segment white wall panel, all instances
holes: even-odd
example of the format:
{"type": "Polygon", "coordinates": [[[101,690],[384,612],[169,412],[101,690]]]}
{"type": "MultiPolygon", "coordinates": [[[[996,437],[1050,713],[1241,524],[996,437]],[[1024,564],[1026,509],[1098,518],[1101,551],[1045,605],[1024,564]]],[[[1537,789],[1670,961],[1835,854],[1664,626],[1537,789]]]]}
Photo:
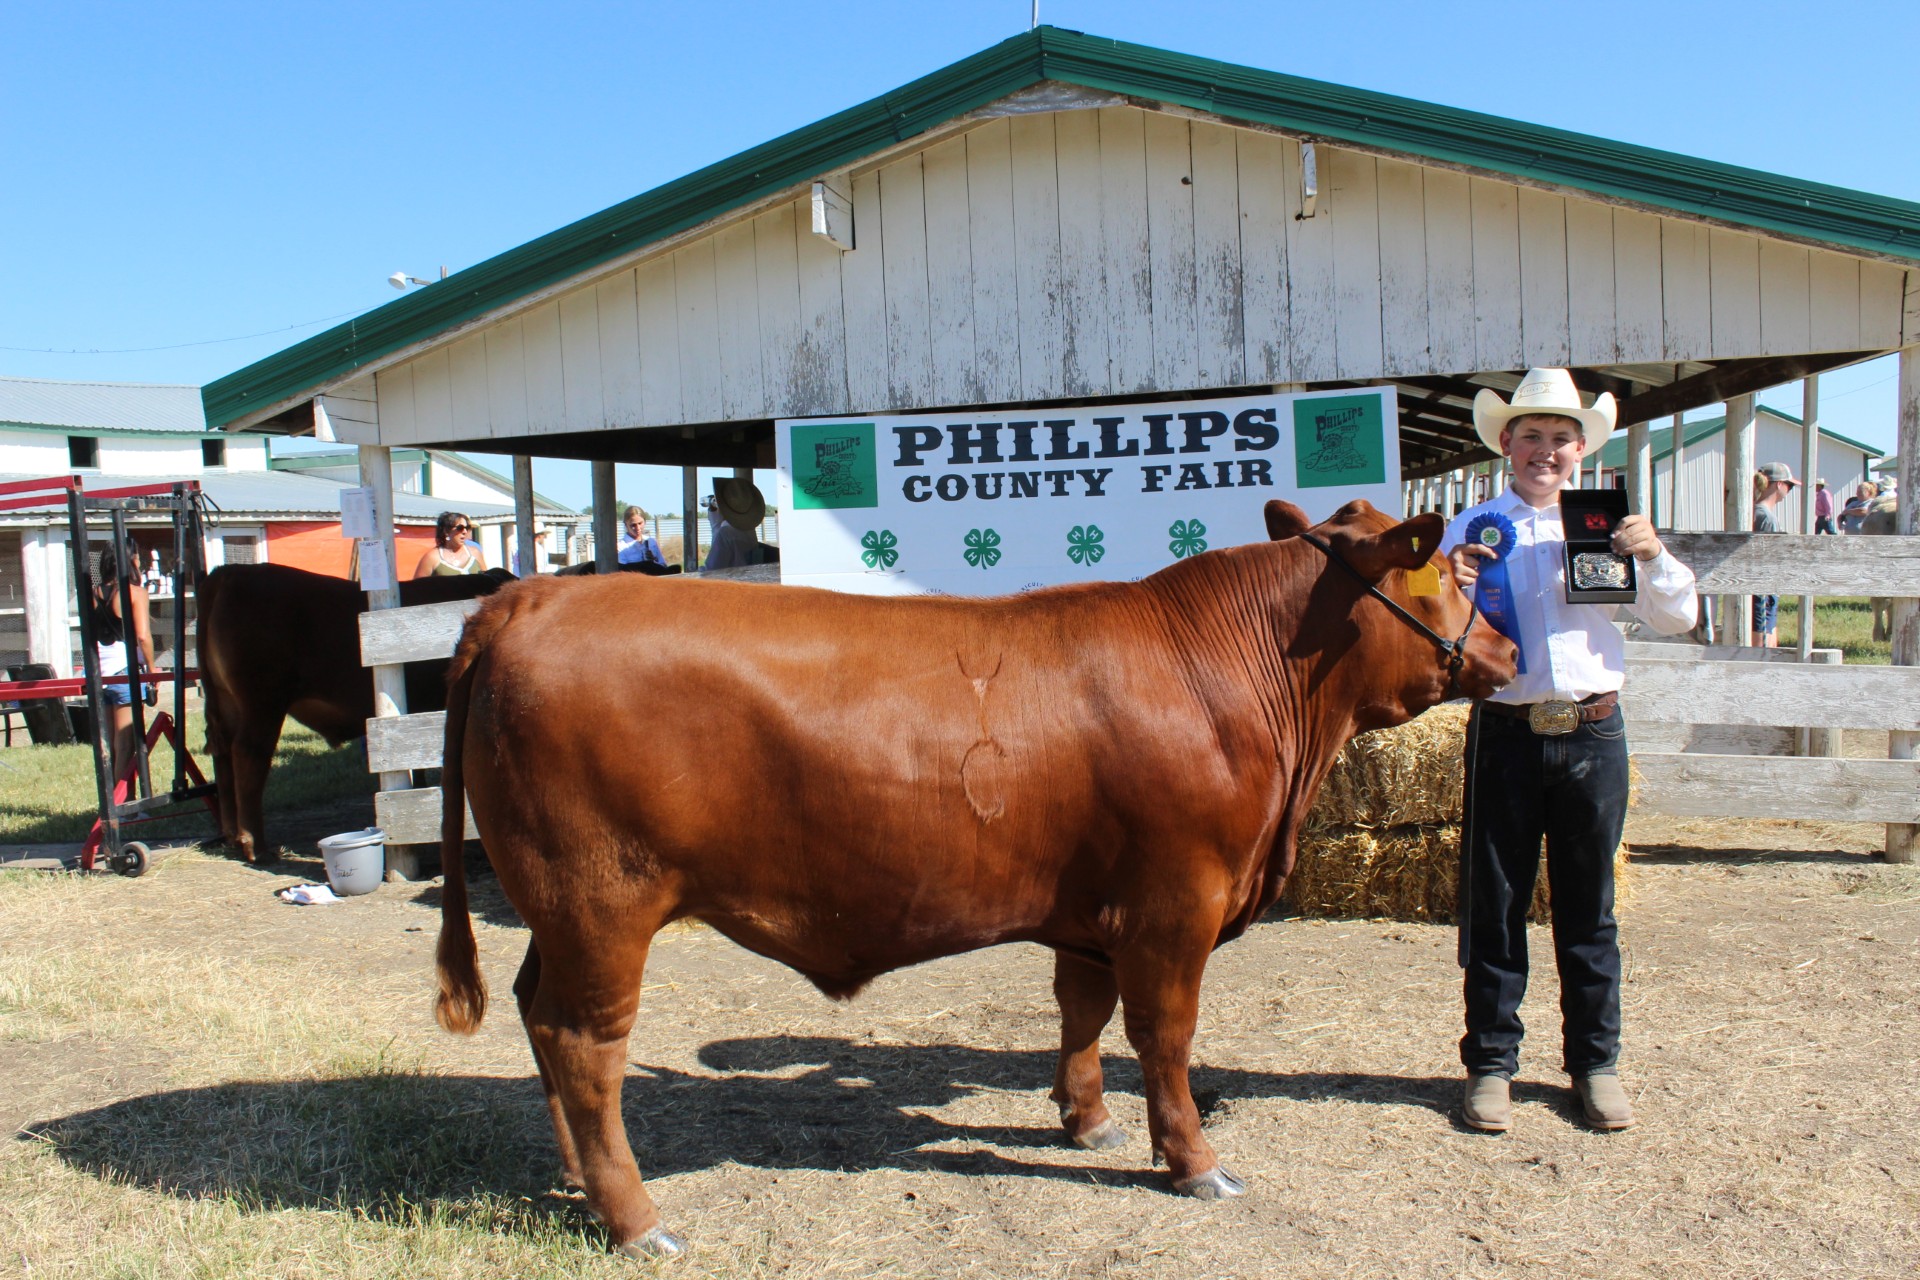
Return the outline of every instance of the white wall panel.
{"type": "Polygon", "coordinates": [[[449,367],[452,423],[454,438],[469,439],[486,437],[492,434],[488,397],[488,380],[485,336],[474,332],[452,343],[449,349],[449,367]]]}
{"type": "Polygon", "coordinates": [[[1664,217],[1660,219],[1663,304],[1664,358],[1670,361],[1705,359],[1711,352],[1711,304],[1708,249],[1709,229],[1702,225],[1664,217]]]}
{"type": "Polygon", "coordinates": [[[635,273],[637,336],[640,354],[641,397],[645,418],[655,424],[686,422],[681,392],[679,314],[675,260],[668,254],[637,265],[635,273]]]}
{"type": "Polygon", "coordinates": [[[976,400],[986,403],[1022,399],[1020,305],[1017,268],[1018,257],[1012,167],[1011,119],[998,119],[965,134],[969,255],[971,263],[971,302],[974,352],[973,379],[976,400]]]}
{"type": "Polygon", "coordinates": [[[648,425],[644,401],[636,303],[636,273],[629,269],[602,281],[596,286],[600,365],[602,377],[603,421],[609,427],[631,427],[648,425]]]}
{"type": "Polygon", "coordinates": [[[1715,227],[1708,232],[1710,275],[1712,354],[1715,358],[1735,358],[1759,353],[1760,341],[1760,288],[1758,242],[1755,237],[1715,227]]]}
{"type": "Polygon", "coordinates": [[[1567,262],[1565,198],[1524,187],[1516,189],[1520,252],[1522,363],[1529,367],[1563,367],[1570,363],[1568,266],[1567,262]]]}
{"type": "Polygon", "coordinates": [[[486,330],[488,408],[493,434],[508,439],[528,433],[527,380],[523,350],[524,336],[522,320],[516,317],[486,330]]]}
{"type": "Polygon", "coordinates": [[[1108,387],[1108,331],[1110,315],[1105,278],[1101,213],[1100,116],[1096,111],[1072,111],[1055,115],[1062,301],[1060,318],[1063,336],[1063,391],[1070,396],[1093,395],[1108,387]]]}
{"type": "Polygon", "coordinates": [[[1593,202],[1566,198],[1563,203],[1566,239],[1566,282],[1569,360],[1576,365],[1611,363],[1618,359],[1616,273],[1612,208],[1593,202]]]}
{"type": "Polygon", "coordinates": [[[1419,166],[1382,158],[1376,165],[1378,218],[1380,327],[1382,336],[1383,368],[1388,373],[1425,373],[1433,369],[1428,340],[1429,321],[1423,169],[1419,166]]]}
{"type": "Polygon", "coordinates": [[[791,412],[787,406],[806,398],[794,385],[795,370],[804,346],[796,239],[800,217],[807,218],[808,236],[812,237],[810,207],[792,201],[757,217],[753,223],[755,264],[762,371],[764,379],[764,411],[770,415],[791,412]]]}
{"type": "Polygon", "coordinates": [[[1665,345],[1663,310],[1661,219],[1636,210],[1612,209],[1615,313],[1615,328],[1619,359],[1628,362],[1654,362],[1664,359],[1665,345]]]}
{"type": "Polygon", "coordinates": [[[841,256],[841,273],[848,409],[853,412],[869,412],[889,407],[888,364],[888,323],[885,288],[884,233],[878,171],[853,176],[853,194],[855,249],[841,256]]]}
{"type": "Polygon", "coordinates": [[[530,432],[535,434],[565,430],[566,413],[561,328],[558,302],[548,302],[527,312],[522,318],[523,349],[526,377],[527,424],[530,432]]]}
{"type": "Polygon", "coordinates": [[[888,406],[931,404],[932,387],[925,202],[922,157],[917,154],[880,170],[887,354],[888,360],[888,406]]]}
{"type": "Polygon", "coordinates": [[[1758,243],[1760,287],[1760,353],[1772,355],[1804,353],[1809,349],[1809,250],[1804,247],[1762,239],[1758,243]]]}
{"type": "Polygon", "coordinates": [[[1477,369],[1471,191],[1468,176],[1447,170],[1427,169],[1422,174],[1422,203],[1427,279],[1427,333],[1430,365],[1435,372],[1465,373],[1477,369]]]}
{"type": "Polygon", "coordinates": [[[974,283],[966,135],[959,135],[935,144],[922,154],[925,209],[926,255],[931,402],[941,405],[979,402],[974,333],[973,287],[974,283]]]}
{"type": "Polygon", "coordinates": [[[1195,266],[1192,143],[1186,118],[1149,112],[1144,119],[1147,224],[1149,251],[1153,385],[1158,389],[1190,388],[1198,382],[1197,285],[1195,266]]]}
{"type": "Polygon", "coordinates": [[[1493,370],[1520,368],[1523,346],[1517,189],[1512,185],[1481,178],[1470,178],[1475,306],[1475,368],[1493,370]]]}
{"type": "Polygon", "coordinates": [[[713,236],[715,295],[721,395],[720,417],[730,420],[763,416],[768,406],[763,374],[759,291],[757,281],[755,228],[752,221],[743,221],[720,230],[713,236]]]}
{"type": "Polygon", "coordinates": [[[673,254],[680,365],[680,386],[683,420],[696,423],[719,420],[722,416],[722,403],[715,246],[711,238],[699,241],[673,254]]]}
{"type": "Polygon", "coordinates": [[[1245,376],[1247,383],[1282,383],[1292,380],[1293,359],[1290,340],[1288,232],[1293,213],[1286,183],[1286,155],[1297,150],[1295,143],[1262,133],[1237,131],[1235,151],[1240,192],[1240,274],[1245,376]]]}
{"type": "Polygon", "coordinates": [[[1378,375],[1383,361],[1378,213],[1375,159],[1370,155],[1329,148],[1328,153],[1328,185],[1340,213],[1333,221],[1336,364],[1340,377],[1370,377],[1378,375]]]}
{"type": "Polygon", "coordinates": [[[1020,389],[1023,398],[1049,398],[1064,394],[1065,376],[1061,218],[1054,114],[1016,116],[1008,120],[1013,216],[1013,266],[1017,293],[1020,389]]]}
{"type": "Polygon", "coordinates": [[[1197,120],[1191,124],[1197,376],[1198,385],[1236,385],[1246,382],[1242,312],[1241,227],[1236,130],[1197,120]]]}
{"type": "Polygon", "coordinates": [[[1292,358],[1289,381],[1310,381],[1338,377],[1334,257],[1334,224],[1342,212],[1330,178],[1330,149],[1324,146],[1317,147],[1318,199],[1314,218],[1293,216],[1301,212],[1300,150],[1290,145],[1283,152],[1283,191],[1285,198],[1289,285],[1287,301],[1289,326],[1288,340],[1292,358]]]}
{"type": "Polygon", "coordinates": [[[601,430],[605,425],[597,293],[595,289],[585,288],[561,296],[559,305],[563,386],[565,406],[564,428],[571,431],[601,430]]]}
{"type": "Polygon", "coordinates": [[[1108,316],[1108,347],[1109,389],[1116,392],[1145,391],[1154,387],[1151,268],[1146,195],[1146,163],[1143,112],[1130,107],[1099,108],[1102,254],[1108,316]]]}

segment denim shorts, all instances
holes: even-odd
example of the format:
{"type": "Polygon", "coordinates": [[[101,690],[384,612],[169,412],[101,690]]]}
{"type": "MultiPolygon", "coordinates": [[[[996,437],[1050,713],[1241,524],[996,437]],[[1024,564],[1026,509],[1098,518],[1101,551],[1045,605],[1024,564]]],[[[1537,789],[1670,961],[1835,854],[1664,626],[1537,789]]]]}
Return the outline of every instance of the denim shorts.
{"type": "Polygon", "coordinates": [[[1777,628],[1778,595],[1752,596],[1752,630],[1758,633],[1765,634],[1773,633],[1777,628]]]}
{"type": "Polygon", "coordinates": [[[102,696],[104,704],[108,707],[126,707],[131,705],[131,684],[113,684],[107,683],[102,685],[102,696]]]}

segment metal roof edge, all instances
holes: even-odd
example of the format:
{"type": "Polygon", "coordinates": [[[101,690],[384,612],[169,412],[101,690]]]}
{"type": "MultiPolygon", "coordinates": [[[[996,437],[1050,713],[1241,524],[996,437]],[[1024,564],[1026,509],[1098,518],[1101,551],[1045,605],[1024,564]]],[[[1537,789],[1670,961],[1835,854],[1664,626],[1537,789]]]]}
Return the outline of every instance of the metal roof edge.
{"type": "MultiPolygon", "coordinates": [[[[1725,414],[1684,421],[1683,445],[1689,446],[1725,431],[1725,414]]],[[[1831,440],[1876,459],[1888,456],[1878,447],[1822,426],[1817,429],[1824,440],[1831,440]]],[[[1617,434],[1605,443],[1596,457],[1603,467],[1612,468],[1625,465],[1625,435],[1617,434]],[[1621,451],[1617,454],[1611,453],[1617,445],[1621,451]]],[[[1672,426],[1652,428],[1655,438],[1665,438],[1666,444],[1651,443],[1653,461],[1672,455],[1672,426]]],[[[1793,426],[1805,428],[1801,417],[1768,405],[1758,405],[1756,412],[1769,414],[1793,426]]]]}
{"type": "Polygon", "coordinates": [[[209,426],[220,426],[288,401],[399,350],[801,181],[838,169],[1046,79],[1175,105],[1312,137],[1490,172],[1866,253],[1920,263],[1920,205],[1485,114],[1041,26],[873,99],[694,172],[475,265],[205,385],[201,397],[209,426]]]}

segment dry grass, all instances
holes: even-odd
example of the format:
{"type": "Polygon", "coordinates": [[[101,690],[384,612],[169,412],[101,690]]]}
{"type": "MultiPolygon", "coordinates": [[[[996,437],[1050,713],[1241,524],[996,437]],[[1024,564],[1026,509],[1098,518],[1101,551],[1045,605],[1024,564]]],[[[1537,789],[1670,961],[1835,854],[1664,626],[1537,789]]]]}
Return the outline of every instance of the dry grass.
{"type": "MultiPolygon", "coordinates": [[[[799,978],[703,929],[672,930],[657,941],[631,1055],[625,1119],[656,1199],[697,1251],[672,1273],[689,1276],[1464,1277],[1911,1276],[1920,1250],[1920,1118],[1907,1095],[1920,1047],[1920,875],[1861,856],[1871,832],[1693,824],[1635,829],[1641,901],[1625,925],[1628,1083],[1645,1123],[1605,1137],[1579,1127],[1558,1073],[1551,952],[1537,932],[1516,1133],[1495,1140],[1456,1129],[1458,1004],[1452,930],[1434,925],[1342,920],[1265,921],[1211,960],[1192,1075],[1211,1141],[1254,1189],[1246,1200],[1209,1206],[1168,1196],[1146,1160],[1140,1075],[1116,1022],[1107,1035],[1109,1098],[1132,1143],[1097,1154],[1057,1146],[1047,1091],[1057,1030],[1045,952],[1001,947],[888,976],[852,1006],[826,1003],[799,978]]],[[[525,941],[491,880],[476,882],[477,936],[497,1003],[477,1037],[442,1036],[428,1013],[436,893],[394,884],[337,908],[291,909],[270,896],[313,864],[276,875],[182,852],[142,879],[0,876],[0,1114],[27,1135],[0,1148],[0,1271],[42,1276],[472,1278],[649,1274],[615,1257],[572,1200],[550,1193],[551,1137],[507,987],[525,941]]]]}

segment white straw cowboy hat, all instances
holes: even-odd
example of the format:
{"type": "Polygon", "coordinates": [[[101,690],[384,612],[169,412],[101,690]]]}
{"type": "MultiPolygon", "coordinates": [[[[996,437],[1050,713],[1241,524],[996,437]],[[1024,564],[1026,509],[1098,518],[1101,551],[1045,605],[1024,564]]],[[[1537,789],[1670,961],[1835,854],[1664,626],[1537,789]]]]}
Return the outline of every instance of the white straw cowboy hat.
{"type": "Polygon", "coordinates": [[[718,511],[726,521],[744,532],[753,533],[764,520],[766,507],[764,497],[753,482],[732,478],[724,478],[715,481],[714,493],[718,511]]]}
{"type": "Polygon", "coordinates": [[[1559,368],[1530,369],[1516,389],[1509,404],[1490,388],[1479,391],[1473,403],[1475,430],[1492,452],[1501,453],[1500,436],[1502,429],[1515,418],[1537,413],[1571,417],[1581,424],[1585,439],[1585,452],[1590,454],[1598,450],[1614,428],[1617,413],[1615,399],[1611,393],[1600,393],[1590,408],[1585,406],[1568,370],[1559,368]]]}

